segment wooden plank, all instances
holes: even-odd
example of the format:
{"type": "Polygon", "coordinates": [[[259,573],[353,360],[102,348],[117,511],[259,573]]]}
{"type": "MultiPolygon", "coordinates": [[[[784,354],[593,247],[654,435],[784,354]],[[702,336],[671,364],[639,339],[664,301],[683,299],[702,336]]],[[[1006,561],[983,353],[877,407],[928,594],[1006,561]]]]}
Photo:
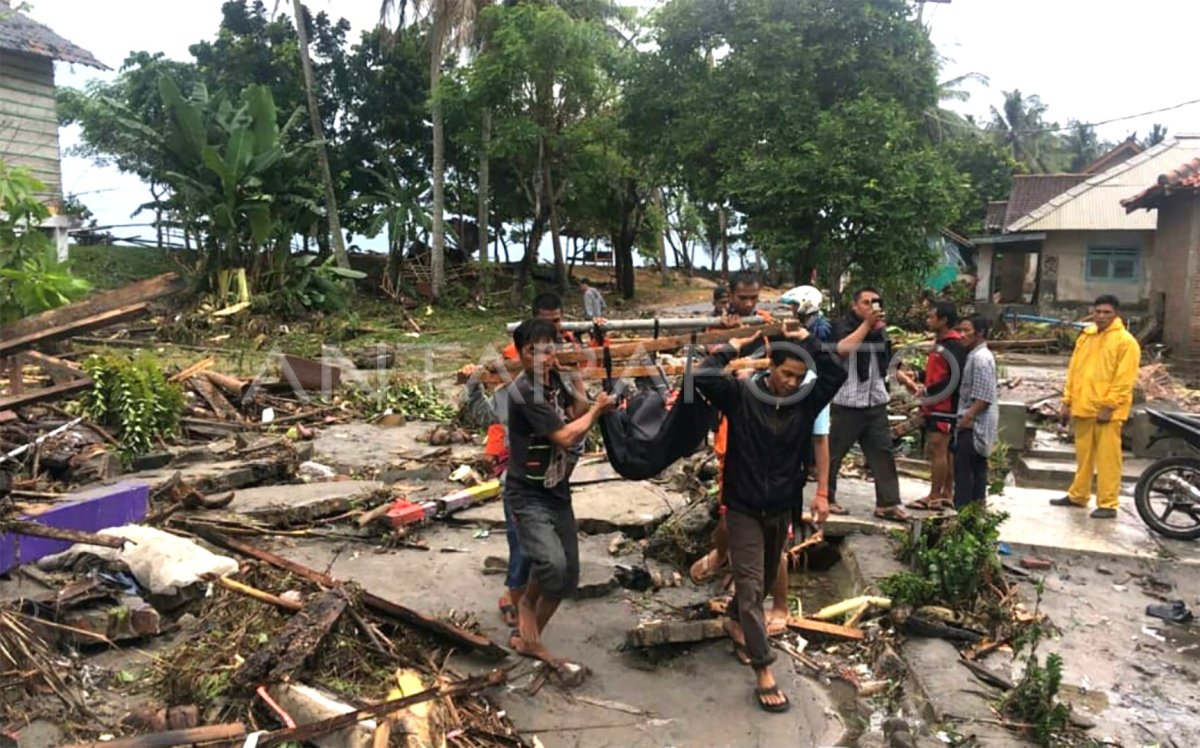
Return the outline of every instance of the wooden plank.
{"type": "Polygon", "coordinates": [[[77,380],[45,388],[30,390],[20,395],[0,398],[0,410],[21,408],[25,406],[57,399],[88,389],[92,386],[92,380],[86,376],[77,380]]]}
{"type": "Polygon", "coordinates": [[[76,380],[83,376],[82,368],[76,363],[35,351],[25,351],[17,357],[39,367],[53,378],[56,384],[76,380]]]}
{"type": "Polygon", "coordinates": [[[76,334],[98,330],[141,315],[148,311],[148,304],[143,302],[111,310],[98,314],[26,334],[18,337],[0,340],[0,358],[25,351],[39,344],[71,337],[76,334]]]}
{"type": "Polygon", "coordinates": [[[805,618],[790,616],[787,621],[788,628],[806,633],[816,633],[851,640],[864,640],[864,633],[860,629],[837,625],[805,618]]]}
{"type": "MultiPolygon", "coordinates": [[[[654,353],[680,350],[693,343],[692,335],[688,334],[654,339],[646,339],[628,343],[618,341],[609,345],[609,352],[614,361],[645,353],[654,353]]],[[[782,334],[783,328],[780,324],[758,328],[734,328],[698,334],[694,343],[704,346],[724,343],[733,338],[744,337],[758,330],[768,337],[782,334]]],[[[604,355],[603,348],[586,348],[578,351],[565,351],[557,353],[557,359],[560,364],[571,364],[595,361],[602,364],[604,355]]]]}
{"type": "Polygon", "coordinates": [[[95,293],[78,302],[25,318],[0,328],[0,341],[24,336],[37,331],[59,326],[69,322],[93,316],[103,312],[181,292],[186,289],[186,282],[174,273],[168,273],[116,289],[95,293]]]}
{"type": "MultiPolygon", "coordinates": [[[[486,638],[455,626],[426,616],[402,605],[384,599],[364,590],[359,598],[365,606],[375,612],[423,630],[484,654],[501,658],[507,656],[507,650],[486,638]]],[[[254,558],[328,588],[338,587],[339,583],[332,577],[243,542],[206,529],[194,528],[196,534],[216,546],[254,558]]]]}
{"type": "Polygon", "coordinates": [[[192,387],[209,405],[216,414],[224,421],[237,423],[243,420],[242,415],[215,386],[210,380],[202,376],[195,376],[189,381],[192,387]]]}
{"type": "Polygon", "coordinates": [[[690,643],[719,638],[727,636],[722,619],[704,619],[692,621],[669,620],[665,621],[653,621],[640,624],[627,632],[626,640],[629,645],[636,648],[646,648],[660,645],[690,643]]]}
{"type": "Polygon", "coordinates": [[[348,600],[343,590],[335,589],[318,596],[294,616],[262,647],[253,652],[233,674],[231,682],[235,689],[253,690],[258,685],[288,681],[295,672],[300,669],[325,638],[347,607],[348,600]]]}

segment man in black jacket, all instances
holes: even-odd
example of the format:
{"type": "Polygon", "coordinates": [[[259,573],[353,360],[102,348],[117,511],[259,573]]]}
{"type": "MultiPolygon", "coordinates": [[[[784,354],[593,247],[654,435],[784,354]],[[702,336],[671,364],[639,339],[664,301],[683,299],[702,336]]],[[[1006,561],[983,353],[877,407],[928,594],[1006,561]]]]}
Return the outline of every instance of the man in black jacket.
{"type": "MultiPolygon", "coordinates": [[[[761,708],[772,713],[788,710],[789,702],[776,683],[769,667],[775,657],[769,645],[763,605],[764,593],[775,581],[793,510],[801,504],[806,475],[804,452],[796,446],[811,443],[813,423],[847,377],[839,361],[823,350],[803,329],[789,338],[775,341],[770,347],[770,368],[766,374],[743,379],[724,373],[724,368],[743,351],[750,352],[762,334],[735,339],[709,356],[695,379],[695,388],[726,416],[728,428],[723,495],[736,596],[728,608],[727,630],[737,646],[743,647],[756,674],[756,695],[761,708]],[[817,380],[802,387],[809,365],[813,365],[817,380]]],[[[819,496],[813,501],[814,520],[819,524],[829,513],[826,498],[819,496]]]]}

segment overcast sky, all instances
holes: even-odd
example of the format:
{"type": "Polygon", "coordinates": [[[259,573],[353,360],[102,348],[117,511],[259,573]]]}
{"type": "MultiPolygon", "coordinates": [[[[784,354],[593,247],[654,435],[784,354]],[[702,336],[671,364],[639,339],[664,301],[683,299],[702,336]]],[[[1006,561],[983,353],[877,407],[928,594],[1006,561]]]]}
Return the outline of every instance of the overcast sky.
{"type": "MultiPolygon", "coordinates": [[[[1038,94],[1049,107],[1048,118],[1065,124],[1068,118],[1097,123],[1200,98],[1200,85],[1190,83],[1195,64],[1191,44],[1178,41],[1200,26],[1200,3],[1195,0],[1144,0],[1138,3],[1094,3],[1087,0],[953,0],[950,4],[928,3],[924,14],[940,53],[950,59],[941,77],[946,80],[972,71],[988,76],[991,85],[969,84],[972,100],[954,107],[985,119],[990,106],[1002,103],[1002,92],[1017,88],[1027,95],[1038,94]]],[[[115,70],[132,50],[161,51],[174,58],[189,59],[187,46],[202,38],[212,38],[219,24],[221,0],[120,0],[104,3],[93,0],[32,0],[31,15],[91,52],[115,70]]],[[[69,157],[63,163],[64,191],[79,195],[104,224],[128,223],[133,209],[150,198],[137,179],[69,157]]],[[[1200,132],[1200,103],[1098,127],[1101,137],[1117,141],[1134,130],[1143,135],[1155,121],[1167,125],[1171,133],[1200,132]]],[[[308,0],[312,9],[346,17],[353,25],[352,38],[378,20],[379,0],[308,0]]],[[[102,73],[89,68],[59,64],[58,84],[78,86],[102,73]]],[[[77,133],[68,128],[61,136],[64,149],[77,140],[77,133]]],[[[638,0],[638,4],[649,7],[655,0],[638,0]]],[[[280,5],[290,11],[291,1],[280,5]]]]}

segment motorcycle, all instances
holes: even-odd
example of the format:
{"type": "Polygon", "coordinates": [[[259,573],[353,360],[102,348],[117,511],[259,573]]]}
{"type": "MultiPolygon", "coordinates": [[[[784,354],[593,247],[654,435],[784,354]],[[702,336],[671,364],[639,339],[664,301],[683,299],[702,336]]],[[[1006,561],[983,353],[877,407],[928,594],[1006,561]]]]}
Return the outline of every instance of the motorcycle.
{"type": "Polygon", "coordinates": [[[1172,456],[1156,460],[1140,476],[1135,489],[1135,505],[1140,518],[1155,532],[1167,538],[1186,540],[1200,538],[1200,417],[1148,409],[1147,414],[1160,431],[1151,440],[1151,444],[1169,438],[1181,438],[1196,452],[1190,455],[1172,456]]]}

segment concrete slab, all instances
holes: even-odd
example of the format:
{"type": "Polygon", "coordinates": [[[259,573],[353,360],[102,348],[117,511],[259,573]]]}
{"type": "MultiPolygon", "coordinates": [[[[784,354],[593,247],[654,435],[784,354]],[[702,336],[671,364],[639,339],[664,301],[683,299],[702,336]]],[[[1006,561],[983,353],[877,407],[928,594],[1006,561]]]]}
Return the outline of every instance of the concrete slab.
{"type": "MultiPolygon", "coordinates": [[[[621,648],[626,634],[645,615],[670,615],[669,609],[656,610],[656,597],[618,590],[603,598],[565,601],[546,631],[546,644],[553,652],[580,660],[594,672],[584,685],[567,693],[550,684],[532,697],[526,693],[530,670],[523,663],[513,671],[513,683],[492,695],[524,735],[537,735],[546,746],[658,748],[662,746],[826,746],[838,744],[844,727],[822,685],[796,673],[781,660],[774,672],[794,704],[789,713],[766,717],[753,701],[751,672],[736,662],[724,641],[698,645],[660,662],[621,648]],[[578,697],[631,705],[644,713],[629,714],[574,699],[578,697]]],[[[383,554],[339,552],[340,545],[310,540],[274,548],[276,552],[317,569],[332,564],[331,572],[336,578],[356,580],[376,594],[417,607],[428,614],[443,614],[451,610],[473,613],[486,635],[503,642],[508,634],[495,608],[504,577],[481,575],[482,559],[489,555],[505,557],[505,539],[500,532],[478,540],[468,529],[437,524],[423,532],[430,548],[466,547],[470,553],[424,553],[406,549],[383,554]]],[[[606,537],[584,537],[580,552],[584,562],[610,563],[606,537]]],[[[698,603],[708,598],[708,590],[689,585],[665,591],[672,604],[698,603]]],[[[494,665],[456,654],[451,667],[461,672],[474,672],[494,665]]]]}
{"type": "MultiPolygon", "coordinates": [[[[687,503],[686,497],[666,490],[650,482],[613,481],[581,486],[572,489],[572,498],[576,519],[581,532],[595,534],[622,531],[634,538],[645,537],[674,511],[687,503]]],[[[500,502],[493,502],[460,512],[453,516],[454,521],[495,528],[504,527],[503,507],[500,502]]]]}
{"type": "MultiPolygon", "coordinates": [[[[437,424],[432,422],[413,421],[397,427],[385,427],[359,422],[335,425],[321,430],[314,439],[314,460],[331,467],[341,473],[353,475],[374,475],[378,472],[404,463],[410,458],[415,458],[442,448],[432,447],[423,440],[437,424]]],[[[481,445],[449,445],[452,462],[466,462],[481,451],[481,445]]]]}
{"type": "Polygon", "coordinates": [[[164,468],[157,470],[143,471],[123,476],[122,480],[145,484],[152,489],[170,480],[176,472],[180,472],[183,482],[206,494],[222,493],[246,487],[291,480],[294,476],[294,465],[287,461],[266,459],[262,460],[232,460],[164,468]]]}
{"type": "Polygon", "coordinates": [[[1085,553],[1138,558],[1161,558],[1167,554],[1175,557],[1178,563],[1200,564],[1200,545],[1162,538],[1154,534],[1141,522],[1130,500],[1123,502],[1116,521],[1090,519],[1088,510],[1050,506],[1048,500],[1064,495],[1062,491],[1008,487],[1003,496],[989,497],[989,506],[1009,513],[1011,518],[1001,526],[1001,539],[1013,545],[1041,548],[1057,548],[1085,553]]]}
{"type": "Polygon", "coordinates": [[[351,481],[331,481],[301,484],[283,484],[236,490],[232,501],[226,509],[231,512],[256,516],[269,516],[277,514],[279,509],[302,513],[307,510],[317,513],[338,509],[346,511],[350,502],[379,491],[387,491],[387,485],[376,481],[351,481]]]}
{"type": "MultiPolygon", "coordinates": [[[[1049,459],[1027,456],[1020,458],[1017,465],[1016,478],[1020,486],[1032,488],[1056,488],[1064,491],[1073,479],[1075,471],[1074,452],[1058,452],[1062,458],[1049,459]]],[[[1130,485],[1135,484],[1141,474],[1155,460],[1135,457],[1128,454],[1123,458],[1122,473],[1122,483],[1130,485]]]]}
{"type": "MultiPolygon", "coordinates": [[[[40,507],[38,511],[27,514],[21,518],[57,528],[93,532],[140,521],[148,511],[149,491],[147,486],[132,481],[124,481],[115,485],[103,486],[74,494],[60,501],[40,507]]],[[[4,533],[0,535],[0,575],[20,564],[30,563],[71,548],[71,542],[4,533]]]]}

